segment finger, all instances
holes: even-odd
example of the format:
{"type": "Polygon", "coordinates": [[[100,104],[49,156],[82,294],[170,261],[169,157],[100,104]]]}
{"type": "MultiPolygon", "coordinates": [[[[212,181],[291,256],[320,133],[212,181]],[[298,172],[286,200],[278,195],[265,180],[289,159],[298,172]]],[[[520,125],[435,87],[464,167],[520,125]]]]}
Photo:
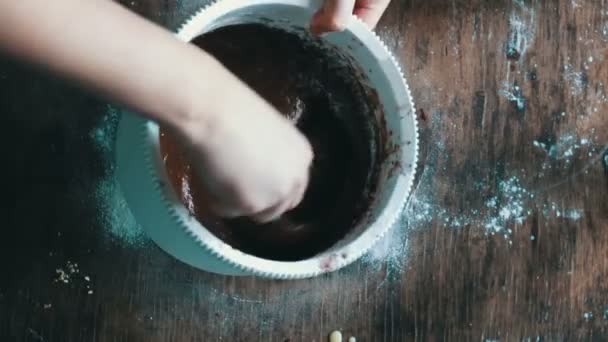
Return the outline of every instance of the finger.
{"type": "Polygon", "coordinates": [[[325,0],[324,4],[320,10],[313,16],[311,27],[312,33],[319,34],[327,32],[340,31],[344,30],[347,26],[352,16],[355,3],[355,0],[325,0]]]}
{"type": "Polygon", "coordinates": [[[301,203],[304,198],[306,191],[308,187],[309,179],[309,175],[307,171],[305,179],[300,183],[299,184],[296,190],[295,196],[288,210],[290,210],[295,208],[301,203]]]}
{"type": "Polygon", "coordinates": [[[255,221],[261,223],[266,223],[278,219],[284,213],[292,208],[295,199],[297,195],[302,183],[296,183],[292,188],[288,195],[284,197],[282,201],[267,209],[263,210],[263,211],[250,217],[255,221]]]}
{"type": "MultiPolygon", "coordinates": [[[[239,213],[236,213],[218,197],[213,195],[213,192],[208,190],[209,186],[205,184],[207,186],[200,186],[198,179],[189,179],[190,184],[186,183],[181,184],[182,193],[180,195],[182,201],[191,212],[195,210],[202,209],[202,211],[209,211],[221,217],[233,217],[239,213]],[[203,208],[198,207],[201,203],[203,208]],[[196,206],[193,200],[196,199],[196,206]],[[183,185],[189,185],[186,187],[183,185]]],[[[185,182],[186,179],[182,180],[185,182]]]]}
{"type": "Polygon", "coordinates": [[[251,216],[251,219],[259,223],[267,223],[278,219],[282,214],[288,210],[291,203],[290,199],[286,199],[275,205],[255,215],[251,216]]]}
{"type": "Polygon", "coordinates": [[[208,206],[211,211],[222,218],[231,219],[239,217],[245,216],[249,213],[241,208],[237,208],[237,207],[225,204],[218,202],[211,202],[208,206]]]}
{"type": "Polygon", "coordinates": [[[354,13],[357,17],[363,21],[371,28],[375,28],[389,4],[391,2],[388,0],[375,1],[371,0],[359,0],[356,5],[354,13]]]}
{"type": "MultiPolygon", "coordinates": [[[[232,219],[250,215],[260,210],[258,210],[250,205],[245,205],[243,201],[235,201],[229,197],[221,196],[213,196],[213,192],[209,192],[203,189],[195,187],[192,195],[193,198],[197,198],[197,203],[204,203],[205,208],[221,218],[232,219]]],[[[228,191],[223,193],[229,193],[228,191]]]]}

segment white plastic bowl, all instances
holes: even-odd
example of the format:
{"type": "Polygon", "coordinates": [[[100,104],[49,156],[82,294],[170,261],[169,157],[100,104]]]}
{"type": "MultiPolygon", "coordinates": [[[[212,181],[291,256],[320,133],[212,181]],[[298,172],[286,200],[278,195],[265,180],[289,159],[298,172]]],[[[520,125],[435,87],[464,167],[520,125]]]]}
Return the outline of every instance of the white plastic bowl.
{"type": "MultiPolygon", "coordinates": [[[[370,249],[396,222],[409,195],[415,175],[418,151],[418,133],[414,105],[407,85],[397,62],[379,38],[360,21],[354,17],[345,31],[324,36],[327,43],[336,46],[360,65],[372,88],[376,90],[385,115],[384,120],[390,132],[387,144],[398,147],[382,164],[377,193],[369,214],[344,238],[328,250],[308,259],[292,262],[268,260],[244,253],[223,242],[192,217],[180,202],[169,181],[160,156],[159,143],[159,126],[155,123],[123,111],[116,144],[117,171],[123,192],[135,217],[158,246],[181,261],[203,270],[226,275],[254,275],[272,278],[290,279],[311,277],[339,269],[355,261],[370,249]],[[353,40],[362,44],[352,44],[353,40]],[[401,166],[397,171],[396,164],[401,166]]],[[[248,23],[261,23],[285,29],[308,28],[313,13],[318,9],[319,1],[309,0],[223,0],[207,7],[195,14],[177,33],[178,39],[187,42],[204,33],[225,26],[248,23]]]]}

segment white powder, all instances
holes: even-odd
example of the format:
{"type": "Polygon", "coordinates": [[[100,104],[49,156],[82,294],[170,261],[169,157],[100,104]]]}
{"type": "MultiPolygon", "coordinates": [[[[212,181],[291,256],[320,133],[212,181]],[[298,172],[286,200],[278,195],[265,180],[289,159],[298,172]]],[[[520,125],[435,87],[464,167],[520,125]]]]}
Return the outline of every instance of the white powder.
{"type": "Polygon", "coordinates": [[[406,261],[408,245],[407,233],[408,227],[402,218],[387,234],[362,258],[363,263],[375,268],[379,268],[385,263],[387,264],[390,270],[401,271],[406,261]]]}
{"type": "MultiPolygon", "coordinates": [[[[574,134],[565,134],[557,138],[555,142],[544,142],[536,140],[532,142],[533,146],[534,146],[546,153],[547,157],[554,160],[563,160],[567,163],[571,163],[572,159],[581,155],[592,156],[598,153],[598,147],[595,141],[595,136],[590,136],[579,137],[574,134]]],[[[550,167],[544,166],[545,170],[550,167]]]]}
{"type": "Polygon", "coordinates": [[[94,145],[104,157],[105,177],[100,180],[96,185],[93,196],[98,208],[98,222],[105,227],[106,235],[112,242],[116,242],[127,245],[131,247],[140,247],[146,240],[143,230],[136,222],[129,208],[117,182],[114,170],[114,153],[113,146],[117,131],[119,116],[118,112],[112,107],[108,107],[107,113],[101,121],[99,125],[93,129],[89,135],[94,145]]]}
{"type": "MultiPolygon", "coordinates": [[[[553,202],[546,204],[535,203],[536,194],[524,185],[520,177],[516,176],[511,176],[499,181],[496,190],[484,201],[482,207],[472,207],[462,212],[454,212],[437,204],[432,195],[434,188],[430,180],[434,177],[435,171],[433,165],[427,165],[423,175],[404,211],[402,217],[386,236],[377,243],[363,259],[364,263],[378,268],[386,264],[391,271],[402,272],[405,268],[409,247],[408,232],[413,229],[423,229],[432,224],[451,229],[458,229],[466,226],[477,227],[484,230],[487,235],[502,235],[508,244],[512,244],[511,238],[516,228],[523,224],[536,210],[548,218],[558,218],[576,221],[583,217],[583,211],[576,208],[564,208],[553,202]]],[[[477,187],[487,189],[492,187],[480,181],[477,187]]],[[[535,240],[536,236],[530,236],[531,241],[535,240]]]]}
{"type": "Polygon", "coordinates": [[[608,22],[605,22],[600,31],[601,36],[603,40],[608,41],[608,22]]]}
{"type": "Polygon", "coordinates": [[[521,111],[525,109],[526,100],[523,95],[521,88],[517,85],[511,85],[507,83],[503,83],[502,88],[497,92],[504,97],[509,101],[516,104],[517,109],[521,111]]]}
{"type": "Polygon", "coordinates": [[[519,178],[515,177],[499,182],[498,190],[497,194],[486,201],[485,205],[489,212],[494,214],[483,219],[484,223],[483,225],[487,232],[493,235],[499,233],[511,235],[512,231],[509,227],[513,224],[522,224],[527,217],[531,214],[531,210],[525,208],[530,207],[526,204],[535,196],[525,188],[521,186],[519,178]]]}
{"type": "Polygon", "coordinates": [[[507,44],[507,51],[516,51],[522,59],[534,40],[536,32],[536,14],[534,9],[526,7],[525,2],[516,0],[512,2],[515,4],[509,18],[509,36],[507,44]]]}
{"type": "Polygon", "coordinates": [[[585,88],[587,83],[585,79],[585,74],[581,71],[574,71],[572,64],[566,64],[564,67],[564,78],[569,85],[571,90],[571,95],[576,96],[581,95],[585,88]]]}

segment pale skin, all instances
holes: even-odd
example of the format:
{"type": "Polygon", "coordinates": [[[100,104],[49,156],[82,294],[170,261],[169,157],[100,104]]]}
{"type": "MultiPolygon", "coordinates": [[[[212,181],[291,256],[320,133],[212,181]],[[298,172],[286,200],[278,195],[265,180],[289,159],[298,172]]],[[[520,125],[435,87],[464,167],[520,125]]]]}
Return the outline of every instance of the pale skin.
{"type": "MultiPolygon", "coordinates": [[[[39,65],[73,80],[131,108],[170,129],[186,148],[196,169],[201,171],[205,193],[216,212],[225,217],[248,216],[260,222],[269,222],[298,205],[303,198],[308,182],[308,171],[314,157],[308,140],[276,110],[208,54],[193,46],[179,41],[170,33],[108,0],[0,0],[0,48],[16,57],[39,65]]],[[[375,26],[390,0],[327,0],[313,19],[310,30],[318,34],[345,29],[353,12],[371,27],[375,26]]]]}

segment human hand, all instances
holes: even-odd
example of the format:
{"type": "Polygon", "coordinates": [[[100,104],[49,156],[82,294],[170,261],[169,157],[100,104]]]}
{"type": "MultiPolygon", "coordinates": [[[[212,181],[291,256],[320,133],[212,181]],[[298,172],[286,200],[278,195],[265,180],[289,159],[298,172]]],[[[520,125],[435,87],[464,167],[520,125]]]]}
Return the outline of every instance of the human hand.
{"type": "Polygon", "coordinates": [[[345,29],[353,13],[373,29],[376,25],[390,2],[390,0],[325,0],[324,4],[320,10],[314,15],[311,24],[311,30],[316,34],[334,31],[340,31],[345,29]]]}
{"type": "Polygon", "coordinates": [[[90,87],[158,122],[171,131],[185,148],[202,181],[204,193],[213,209],[223,217],[249,216],[261,222],[270,221],[300,203],[308,184],[308,173],[312,158],[312,149],[304,136],[272,107],[229,72],[216,60],[195,47],[178,41],[173,35],[130,12],[112,1],[98,0],[68,0],[54,1],[52,6],[41,6],[37,0],[0,1],[0,47],[15,55],[39,64],[90,87]],[[30,18],[38,18],[35,26],[29,24],[30,18]],[[63,20],[68,15],[72,20],[63,20]]]}
{"type": "Polygon", "coordinates": [[[270,105],[229,73],[216,76],[214,80],[218,90],[198,105],[193,106],[202,112],[200,116],[194,115],[188,120],[177,123],[177,133],[201,182],[203,195],[213,211],[221,216],[231,218],[245,216],[262,223],[276,219],[286,211],[292,209],[301,202],[308,184],[308,173],[312,158],[312,150],[308,141],[288,120],[283,117],[270,105]]]}

